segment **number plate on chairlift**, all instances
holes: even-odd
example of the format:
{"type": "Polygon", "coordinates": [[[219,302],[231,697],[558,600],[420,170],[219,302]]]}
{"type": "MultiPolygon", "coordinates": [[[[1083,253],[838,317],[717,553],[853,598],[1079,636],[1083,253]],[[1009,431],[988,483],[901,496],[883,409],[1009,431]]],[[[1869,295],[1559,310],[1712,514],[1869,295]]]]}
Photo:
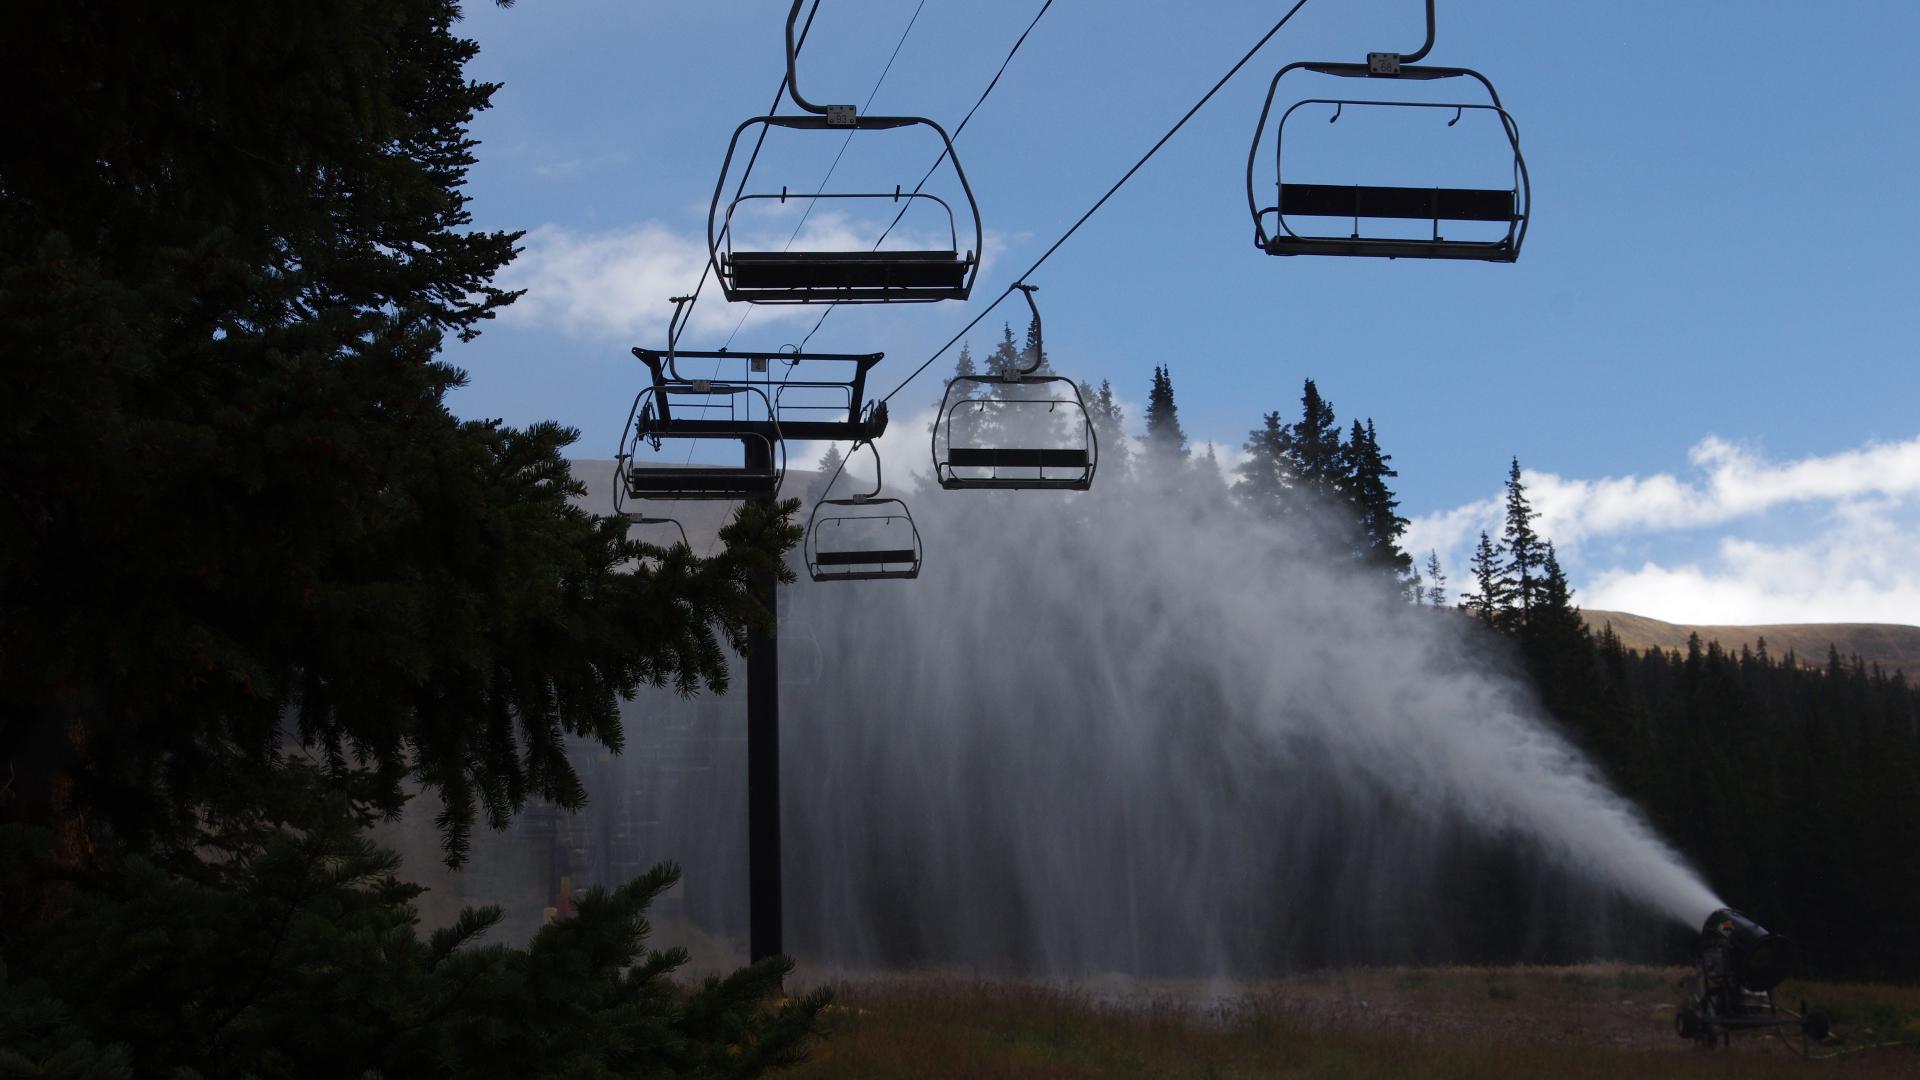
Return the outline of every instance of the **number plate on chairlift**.
{"type": "Polygon", "coordinates": [[[1400,74],[1401,54],[1382,52],[1369,52],[1368,57],[1369,73],[1376,75],[1395,75],[1400,74]]]}
{"type": "Polygon", "coordinates": [[[827,105],[826,110],[826,118],[828,126],[855,126],[857,119],[857,112],[856,107],[849,105],[827,105]]]}

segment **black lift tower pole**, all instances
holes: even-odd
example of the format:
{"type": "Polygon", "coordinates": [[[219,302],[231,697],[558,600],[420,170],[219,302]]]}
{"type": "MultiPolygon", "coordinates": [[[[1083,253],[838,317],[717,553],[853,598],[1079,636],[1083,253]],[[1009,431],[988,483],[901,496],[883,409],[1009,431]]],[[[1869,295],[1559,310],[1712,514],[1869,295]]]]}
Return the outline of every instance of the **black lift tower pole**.
{"type": "MultiPolygon", "coordinates": [[[[769,630],[750,630],[747,664],[747,802],[749,862],[749,932],[750,960],[756,961],[783,953],[782,912],[778,644],[778,579],[771,570],[758,578],[759,597],[770,617],[769,630]]],[[[748,467],[771,467],[771,445],[750,439],[747,443],[748,467]]],[[[756,500],[771,507],[773,497],[756,500]]]]}

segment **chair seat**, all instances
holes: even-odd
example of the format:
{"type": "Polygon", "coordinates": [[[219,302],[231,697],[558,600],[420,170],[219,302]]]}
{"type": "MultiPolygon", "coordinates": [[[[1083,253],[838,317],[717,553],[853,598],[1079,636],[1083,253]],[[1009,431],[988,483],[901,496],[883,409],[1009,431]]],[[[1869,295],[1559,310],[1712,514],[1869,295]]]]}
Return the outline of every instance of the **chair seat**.
{"type": "Polygon", "coordinates": [[[626,474],[627,493],[635,498],[656,497],[690,499],[739,499],[776,495],[780,480],[779,474],[765,471],[708,467],[672,467],[668,468],[629,468],[626,474]]]}
{"type": "Polygon", "coordinates": [[[874,550],[842,550],[817,552],[812,560],[818,566],[854,566],[916,562],[916,553],[911,549],[878,549],[874,550]]]}
{"type": "Polygon", "coordinates": [[[1086,469],[1091,463],[1090,454],[1085,448],[949,448],[947,455],[947,465],[951,468],[1037,468],[1086,469]]]}
{"type": "Polygon", "coordinates": [[[1348,238],[1283,235],[1268,239],[1264,250],[1270,255],[1282,256],[1305,255],[1464,260],[1509,263],[1517,262],[1517,251],[1510,239],[1489,242],[1471,241],[1380,238],[1348,238]]]}
{"type": "Polygon", "coordinates": [[[961,289],[965,284],[970,261],[951,251],[779,252],[736,251],[727,256],[733,288],[745,291],[827,291],[853,289],[961,289]]]}
{"type": "Polygon", "coordinates": [[[1278,212],[1284,216],[1307,216],[1425,220],[1510,222],[1518,220],[1516,192],[1504,189],[1432,188],[1284,183],[1279,188],[1278,212]]]}
{"type": "Polygon", "coordinates": [[[1064,478],[1048,478],[1032,476],[1020,477],[993,476],[987,477],[958,477],[945,472],[939,479],[940,486],[947,490],[1049,490],[1082,491],[1090,490],[1092,485],[1092,473],[1088,471],[1064,478]]]}
{"type": "Polygon", "coordinates": [[[910,564],[897,569],[883,569],[830,572],[821,572],[817,570],[811,574],[813,580],[837,582],[884,580],[910,580],[917,579],[919,572],[918,564],[910,564]]]}

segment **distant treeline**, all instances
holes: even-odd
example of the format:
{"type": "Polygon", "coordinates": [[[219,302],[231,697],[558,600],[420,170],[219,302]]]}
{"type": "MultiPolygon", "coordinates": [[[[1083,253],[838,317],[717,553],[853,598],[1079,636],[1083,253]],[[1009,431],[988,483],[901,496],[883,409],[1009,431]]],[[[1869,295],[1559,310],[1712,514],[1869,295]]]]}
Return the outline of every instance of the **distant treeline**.
{"type": "Polygon", "coordinates": [[[1533,666],[1544,695],[1570,734],[1599,762],[1617,788],[1640,805],[1660,831],[1695,862],[1721,897],[1803,945],[1809,970],[1825,974],[1908,981],[1920,978],[1920,692],[1896,673],[1830,652],[1825,667],[1803,668],[1791,653],[1772,658],[1762,645],[1733,654],[1693,636],[1686,651],[1626,650],[1608,629],[1593,639],[1584,655],[1533,666]]]}

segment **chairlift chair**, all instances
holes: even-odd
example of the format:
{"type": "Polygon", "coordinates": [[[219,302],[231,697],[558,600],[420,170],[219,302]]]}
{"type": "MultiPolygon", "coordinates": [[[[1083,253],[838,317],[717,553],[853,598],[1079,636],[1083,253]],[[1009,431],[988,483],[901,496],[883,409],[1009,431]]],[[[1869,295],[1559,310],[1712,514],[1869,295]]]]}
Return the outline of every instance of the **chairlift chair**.
{"type": "Polygon", "coordinates": [[[776,496],[786,471],[786,447],[770,400],[761,388],[747,384],[693,380],[644,386],[635,399],[616,461],[625,495],[639,499],[692,500],[742,500],[776,496]],[[668,440],[686,440],[689,446],[731,441],[743,445],[743,460],[737,466],[693,463],[691,450],[683,464],[644,465],[635,460],[644,445],[661,452],[668,440]],[[683,421],[672,416],[673,399],[726,408],[727,414],[718,420],[683,421]],[[766,418],[757,420],[745,415],[753,398],[758,398],[766,418]]]}
{"type": "Polygon", "coordinates": [[[1014,287],[1021,291],[1034,316],[1035,340],[1032,361],[1027,367],[1003,374],[959,375],[948,382],[933,430],[932,449],[936,481],[946,490],[987,489],[1090,490],[1097,466],[1099,440],[1077,384],[1065,376],[1036,373],[1045,358],[1039,313],[1032,294],[1038,287],[1020,283],[1014,287]],[[1043,445],[1027,431],[1010,433],[985,423],[988,417],[1022,416],[1030,419],[1043,408],[1048,421],[1042,425],[1066,445],[1043,445]],[[1064,412],[1065,424],[1053,419],[1064,412]],[[972,422],[955,424],[964,415],[972,422]],[[975,396],[975,389],[985,389],[985,395],[975,396]]]}
{"type": "Polygon", "coordinates": [[[710,262],[727,300],[765,304],[837,303],[842,304],[931,302],[968,297],[978,270],[983,238],[979,209],[947,131],[932,119],[910,116],[863,116],[852,106],[814,104],[803,97],[797,86],[794,27],[804,0],[794,0],[786,25],[788,93],[803,115],[757,116],[742,122],[732,135],[710,208],[708,230],[710,262]],[[776,192],[744,192],[745,177],[729,202],[724,191],[740,141],[749,130],[770,128],[808,132],[877,131],[927,127],[937,134],[965,199],[972,227],[972,248],[960,250],[960,227],[951,202],[923,191],[855,192],[790,193],[784,185],[776,192]],[[828,250],[749,250],[735,244],[736,213],[744,207],[771,200],[784,204],[789,198],[875,201],[931,207],[943,212],[947,222],[947,247],[929,250],[828,250]]]}
{"type": "MultiPolygon", "coordinates": [[[[682,523],[674,517],[649,515],[643,512],[625,510],[621,504],[625,484],[623,479],[615,488],[615,516],[623,518],[628,526],[628,534],[631,539],[635,529],[653,530],[657,533],[664,527],[670,527],[675,540],[655,543],[651,546],[670,552],[675,549],[690,553],[691,546],[682,523]]],[[[643,565],[657,567],[661,561],[660,555],[650,555],[642,560],[643,565]]]]}
{"type": "Polygon", "coordinates": [[[670,526],[678,537],[677,546],[690,549],[690,544],[684,527],[680,521],[670,516],[649,516],[642,512],[623,512],[622,516],[626,519],[630,527],[651,527],[670,526]]]}
{"type": "MultiPolygon", "coordinates": [[[[922,559],[921,537],[906,504],[897,498],[878,496],[882,486],[879,455],[873,442],[862,443],[873,453],[876,471],[873,490],[844,498],[826,497],[847,464],[844,458],[810,513],[803,553],[810,577],[816,582],[897,579],[912,579],[918,576],[922,559]]],[[[847,457],[860,448],[857,444],[847,457]]]]}
{"type": "Polygon", "coordinates": [[[889,423],[883,402],[862,407],[867,373],[884,355],[808,353],[789,348],[770,351],[678,351],[676,342],[694,301],[690,295],[670,298],[676,309],[669,323],[666,350],[633,347],[632,354],[648,367],[652,380],[635,398],[617,455],[616,512],[623,495],[637,498],[734,500],[776,497],[786,472],[786,439],[862,441],[880,438],[889,423]],[[743,444],[743,461],[737,466],[694,464],[691,450],[681,464],[647,468],[636,461],[643,446],[659,452],[668,439],[685,440],[692,446],[726,440],[743,444]],[[701,379],[682,374],[677,363],[687,360],[713,360],[716,375],[724,362],[744,365],[743,378],[701,379]],[[776,362],[787,366],[777,384],[771,373],[776,362]],[[753,382],[756,371],[765,381],[753,382]]]}
{"type": "Polygon", "coordinates": [[[1430,50],[1434,36],[1433,2],[1427,4],[1428,37],[1422,48],[1414,54],[1370,53],[1367,63],[1295,62],[1283,67],[1271,82],[1248,157],[1247,193],[1256,231],[1256,245],[1273,256],[1317,255],[1466,260],[1509,263],[1517,260],[1530,218],[1530,187],[1516,124],[1487,78],[1472,69],[1413,64],[1430,50]],[[1289,179],[1284,168],[1287,124],[1301,115],[1307,106],[1330,106],[1329,123],[1339,119],[1345,109],[1408,109],[1453,113],[1446,126],[1453,127],[1467,114],[1489,114],[1498,121],[1512,151],[1512,184],[1505,188],[1418,187],[1308,183],[1289,179]],[[1347,78],[1417,81],[1470,77],[1485,89],[1488,102],[1439,102],[1319,97],[1296,101],[1281,114],[1274,136],[1276,197],[1273,205],[1261,207],[1255,179],[1255,167],[1280,84],[1294,70],[1347,78]],[[1428,237],[1396,237],[1366,234],[1363,221],[1426,221],[1432,226],[1428,237]],[[1442,234],[1443,223],[1479,223],[1505,226],[1504,234],[1492,239],[1449,238],[1442,234]],[[1347,235],[1298,231],[1295,219],[1343,219],[1351,223],[1347,235]]]}

